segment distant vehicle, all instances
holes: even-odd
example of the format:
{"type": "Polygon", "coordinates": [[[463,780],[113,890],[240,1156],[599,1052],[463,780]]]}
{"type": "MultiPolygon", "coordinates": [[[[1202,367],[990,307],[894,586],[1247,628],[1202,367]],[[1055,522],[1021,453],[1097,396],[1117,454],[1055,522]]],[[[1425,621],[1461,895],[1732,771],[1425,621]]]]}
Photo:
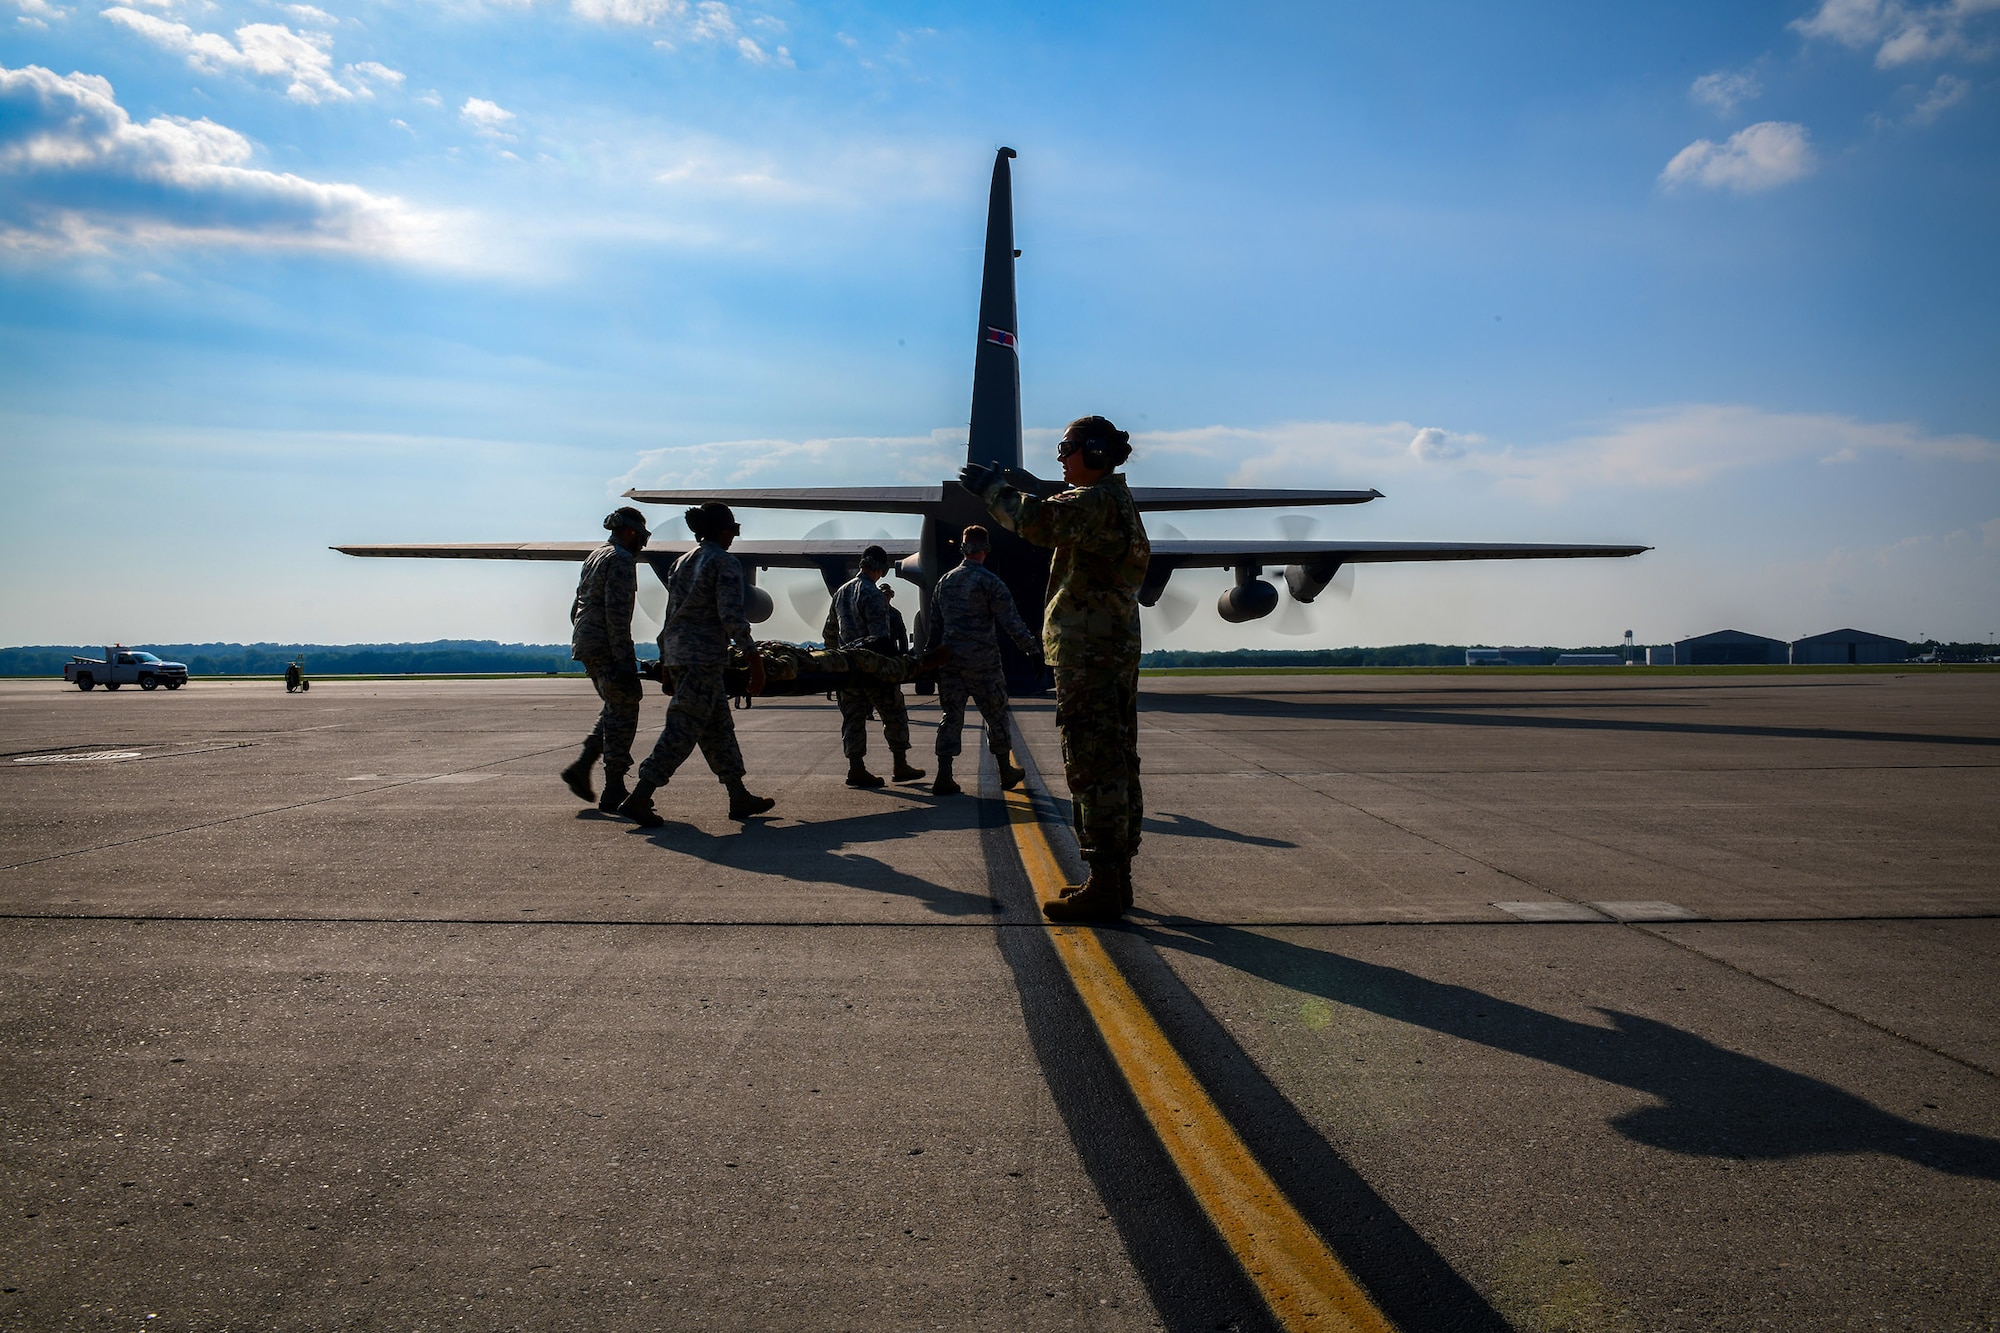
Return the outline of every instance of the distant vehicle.
{"type": "Polygon", "coordinates": [[[148,652],[113,646],[106,648],[102,659],[75,656],[64,666],[64,679],[86,692],[100,685],[109,690],[118,690],[122,685],[136,683],[141,689],[150,691],[162,685],[171,690],[179,688],[188,681],[188,669],[184,664],[165,661],[148,652]]]}
{"type": "Polygon", "coordinates": [[[310,683],[304,674],[302,656],[287,665],[284,672],[285,688],[288,693],[299,691],[309,691],[310,683]]]}

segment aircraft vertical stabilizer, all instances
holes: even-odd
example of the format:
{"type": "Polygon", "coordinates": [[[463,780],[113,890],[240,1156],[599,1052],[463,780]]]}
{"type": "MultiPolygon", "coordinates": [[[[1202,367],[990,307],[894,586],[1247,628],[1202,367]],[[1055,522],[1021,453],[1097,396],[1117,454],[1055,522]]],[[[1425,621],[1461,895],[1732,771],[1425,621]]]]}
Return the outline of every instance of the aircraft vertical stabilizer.
{"type": "Polygon", "coordinates": [[[997,151],[992,177],[979,314],[979,324],[968,443],[968,461],[1016,469],[1022,465],[1022,436],[1010,164],[1015,150],[1003,147],[997,151]]]}

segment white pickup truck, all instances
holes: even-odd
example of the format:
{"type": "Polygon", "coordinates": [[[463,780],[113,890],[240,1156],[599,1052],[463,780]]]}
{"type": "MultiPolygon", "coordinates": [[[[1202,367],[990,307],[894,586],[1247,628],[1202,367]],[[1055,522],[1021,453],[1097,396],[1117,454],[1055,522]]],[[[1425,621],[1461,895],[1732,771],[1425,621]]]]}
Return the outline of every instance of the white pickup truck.
{"type": "Polygon", "coordinates": [[[86,692],[100,685],[109,690],[118,690],[123,684],[136,683],[141,689],[149,691],[163,685],[170,690],[178,689],[189,680],[185,664],[165,661],[148,652],[113,646],[105,648],[102,660],[77,656],[64,666],[64,679],[86,692]]]}

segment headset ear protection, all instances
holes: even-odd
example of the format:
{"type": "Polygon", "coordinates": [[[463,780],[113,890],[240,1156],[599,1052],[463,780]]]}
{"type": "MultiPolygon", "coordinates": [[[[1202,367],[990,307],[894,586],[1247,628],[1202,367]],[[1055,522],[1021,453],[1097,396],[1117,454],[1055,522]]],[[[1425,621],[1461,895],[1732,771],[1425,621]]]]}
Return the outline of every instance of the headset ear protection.
{"type": "Polygon", "coordinates": [[[1074,442],[1072,448],[1065,453],[1079,453],[1084,466],[1093,470],[1103,470],[1108,464],[1105,442],[1094,438],[1089,438],[1084,440],[1074,442]]]}

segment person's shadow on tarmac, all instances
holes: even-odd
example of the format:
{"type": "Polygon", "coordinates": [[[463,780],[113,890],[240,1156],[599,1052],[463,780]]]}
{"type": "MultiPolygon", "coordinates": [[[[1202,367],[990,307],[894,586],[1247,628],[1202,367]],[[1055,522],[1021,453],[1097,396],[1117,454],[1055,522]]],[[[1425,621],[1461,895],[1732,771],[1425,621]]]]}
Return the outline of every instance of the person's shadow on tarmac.
{"type": "Polygon", "coordinates": [[[1667,1151],[1690,1155],[1744,1159],[1778,1159],[1817,1154],[1880,1153],[1960,1176],[2000,1181],[2000,1140],[1935,1128],[1891,1113],[1837,1087],[1737,1052],[1656,1020],[1602,1008],[1612,1029],[1565,1019],[1464,987],[1233,927],[1197,924],[1167,929],[1141,925],[1136,932],[1155,946],[1205,958],[1300,992],[1549,1064],[1645,1093],[1660,1103],[1621,1114],[1609,1123],[1632,1140],[1667,1151]]]}
{"type": "Polygon", "coordinates": [[[660,801],[659,810],[669,823],[644,835],[653,845],[735,870],[794,881],[834,883],[879,894],[913,897],[934,912],[947,916],[995,915],[999,908],[989,893],[968,893],[904,872],[875,857],[845,850],[851,845],[911,839],[948,831],[980,828],[980,801],[969,797],[932,798],[926,793],[885,787],[882,794],[904,798],[905,803],[830,820],[795,822],[781,819],[782,810],[747,822],[755,836],[719,835],[676,821],[670,801],[660,801]]]}

